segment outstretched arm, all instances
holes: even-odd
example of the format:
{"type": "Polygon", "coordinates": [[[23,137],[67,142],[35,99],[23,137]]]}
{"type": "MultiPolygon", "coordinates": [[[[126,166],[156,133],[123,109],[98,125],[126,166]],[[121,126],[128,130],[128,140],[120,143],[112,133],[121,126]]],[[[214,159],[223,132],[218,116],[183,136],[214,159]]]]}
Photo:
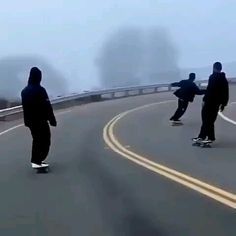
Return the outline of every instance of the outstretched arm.
{"type": "Polygon", "coordinates": [[[173,87],[181,87],[182,81],[178,82],[171,83],[172,88],[173,87]]]}

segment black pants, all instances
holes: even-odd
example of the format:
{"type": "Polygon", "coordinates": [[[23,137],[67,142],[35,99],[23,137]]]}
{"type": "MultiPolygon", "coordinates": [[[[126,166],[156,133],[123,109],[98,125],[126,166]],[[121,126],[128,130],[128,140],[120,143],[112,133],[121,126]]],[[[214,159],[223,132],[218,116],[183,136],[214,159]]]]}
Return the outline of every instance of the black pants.
{"type": "Polygon", "coordinates": [[[217,118],[218,113],[219,109],[219,105],[215,104],[205,104],[202,109],[202,125],[200,133],[198,137],[203,139],[207,138],[214,141],[215,139],[215,135],[214,124],[217,118]]]}
{"type": "Polygon", "coordinates": [[[30,128],[33,140],[32,147],[32,153],[31,162],[36,164],[40,164],[46,159],[49,152],[51,141],[51,136],[49,124],[46,122],[43,123],[35,125],[32,125],[30,128]]]}
{"type": "Polygon", "coordinates": [[[189,102],[187,101],[185,101],[181,99],[179,99],[178,102],[178,107],[175,113],[171,118],[171,120],[175,121],[176,120],[180,119],[182,117],[186,110],[188,106],[189,102]]]}

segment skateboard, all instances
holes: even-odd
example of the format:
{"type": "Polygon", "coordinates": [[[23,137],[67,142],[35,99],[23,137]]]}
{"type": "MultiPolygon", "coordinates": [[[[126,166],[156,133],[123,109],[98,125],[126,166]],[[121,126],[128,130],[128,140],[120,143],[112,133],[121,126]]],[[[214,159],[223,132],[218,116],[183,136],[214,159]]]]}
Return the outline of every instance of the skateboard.
{"type": "Polygon", "coordinates": [[[184,124],[180,121],[172,121],[171,124],[173,126],[180,126],[184,124]]]}
{"type": "Polygon", "coordinates": [[[48,173],[49,171],[49,166],[46,167],[36,168],[35,167],[36,173],[48,173]]]}
{"type": "Polygon", "coordinates": [[[211,148],[211,146],[212,142],[210,141],[208,142],[196,141],[192,143],[192,146],[195,146],[205,148],[211,148]]]}

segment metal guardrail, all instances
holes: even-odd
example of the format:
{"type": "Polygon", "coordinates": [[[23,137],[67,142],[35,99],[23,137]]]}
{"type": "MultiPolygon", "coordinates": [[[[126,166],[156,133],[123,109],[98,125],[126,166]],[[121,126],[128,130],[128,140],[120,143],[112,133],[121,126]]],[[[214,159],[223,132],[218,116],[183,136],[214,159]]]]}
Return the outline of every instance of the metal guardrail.
{"type": "MultiPolygon", "coordinates": [[[[52,100],[51,103],[55,106],[65,103],[71,102],[88,98],[92,101],[97,101],[102,99],[103,97],[109,95],[106,98],[114,99],[119,97],[125,97],[141,95],[154,93],[171,91],[174,89],[173,88],[170,83],[165,83],[167,84],[160,84],[148,85],[140,86],[122,87],[110,89],[100,90],[82,93],[80,94],[65,96],[52,100]],[[116,95],[119,94],[119,96],[116,95]]],[[[15,106],[17,107],[13,107],[0,110],[0,120],[4,120],[3,117],[13,115],[18,113],[22,113],[22,106],[15,106]]],[[[209,80],[199,80],[201,81],[196,81],[196,84],[201,87],[203,86],[204,87],[208,81],[209,80]]],[[[229,81],[231,83],[236,83],[236,78],[230,78],[229,81]]]]}

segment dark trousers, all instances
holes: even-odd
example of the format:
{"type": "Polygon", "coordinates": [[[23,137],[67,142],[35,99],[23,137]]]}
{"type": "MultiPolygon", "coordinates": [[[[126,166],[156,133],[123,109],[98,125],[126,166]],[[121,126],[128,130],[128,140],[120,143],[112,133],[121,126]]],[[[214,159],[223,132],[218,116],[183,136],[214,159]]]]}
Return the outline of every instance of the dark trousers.
{"type": "Polygon", "coordinates": [[[32,153],[31,162],[39,165],[46,159],[49,152],[51,141],[51,136],[49,124],[46,122],[39,124],[30,126],[29,128],[30,128],[33,140],[32,145],[32,153]]]}
{"type": "Polygon", "coordinates": [[[215,139],[215,133],[214,124],[217,118],[218,113],[219,109],[219,105],[213,104],[205,104],[202,109],[202,125],[200,133],[198,137],[204,139],[208,138],[209,139],[214,141],[215,139]]]}
{"type": "Polygon", "coordinates": [[[175,121],[176,120],[180,119],[182,117],[186,110],[188,106],[189,102],[181,99],[178,99],[178,107],[175,113],[171,118],[171,120],[175,121]]]}

